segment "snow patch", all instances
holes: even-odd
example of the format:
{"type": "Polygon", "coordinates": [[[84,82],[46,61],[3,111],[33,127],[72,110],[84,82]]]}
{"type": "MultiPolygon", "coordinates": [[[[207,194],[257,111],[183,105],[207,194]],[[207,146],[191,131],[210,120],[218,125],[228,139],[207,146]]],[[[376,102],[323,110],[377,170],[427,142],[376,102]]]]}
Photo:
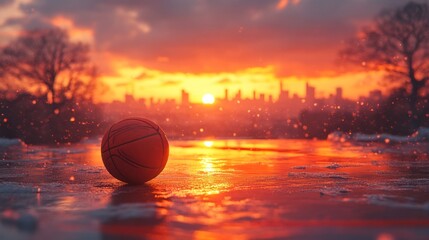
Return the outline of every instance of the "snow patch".
{"type": "Polygon", "coordinates": [[[25,145],[23,141],[19,139],[0,138],[0,147],[5,147],[15,145],[25,145]]]}
{"type": "Polygon", "coordinates": [[[0,183],[0,192],[1,194],[6,193],[36,193],[40,192],[40,188],[21,184],[12,182],[4,182],[0,183]]]}
{"type": "Polygon", "coordinates": [[[331,169],[336,169],[341,167],[342,166],[337,163],[332,163],[334,164],[331,164],[327,166],[326,167],[326,168],[331,169]]]}
{"type": "Polygon", "coordinates": [[[335,196],[344,195],[349,193],[352,192],[348,189],[340,187],[325,187],[320,190],[320,195],[323,196],[327,195],[328,196],[335,196]]]}
{"type": "Polygon", "coordinates": [[[385,206],[397,208],[402,208],[419,209],[429,211],[429,202],[419,203],[415,202],[412,198],[406,197],[400,197],[392,195],[376,194],[372,194],[374,195],[366,195],[367,202],[370,204],[385,206]]]}
{"type": "Polygon", "coordinates": [[[420,127],[417,131],[412,134],[408,136],[401,136],[384,133],[382,134],[368,134],[358,133],[351,135],[337,131],[333,132],[328,135],[327,140],[334,142],[344,142],[348,141],[365,142],[374,142],[395,143],[418,142],[424,142],[429,141],[429,128],[420,127]]]}
{"type": "Polygon", "coordinates": [[[16,211],[11,209],[7,209],[0,213],[0,219],[3,224],[15,227],[20,230],[24,232],[33,232],[37,229],[39,221],[35,212],[30,210],[22,210],[16,211]]]}

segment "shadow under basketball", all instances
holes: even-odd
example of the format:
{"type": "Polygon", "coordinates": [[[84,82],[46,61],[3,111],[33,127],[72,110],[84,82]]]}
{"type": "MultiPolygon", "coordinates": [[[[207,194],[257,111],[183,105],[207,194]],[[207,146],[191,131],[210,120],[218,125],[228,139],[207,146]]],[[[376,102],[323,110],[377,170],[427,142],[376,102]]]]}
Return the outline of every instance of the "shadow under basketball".
{"type": "Polygon", "coordinates": [[[166,236],[168,232],[167,226],[164,225],[165,216],[168,211],[168,209],[163,206],[162,202],[167,200],[156,196],[156,189],[152,186],[148,184],[138,185],[133,185],[127,184],[119,187],[113,191],[110,198],[110,202],[107,208],[111,209],[117,213],[110,215],[110,217],[100,222],[100,232],[102,233],[103,239],[117,239],[132,238],[141,239],[166,236]]]}

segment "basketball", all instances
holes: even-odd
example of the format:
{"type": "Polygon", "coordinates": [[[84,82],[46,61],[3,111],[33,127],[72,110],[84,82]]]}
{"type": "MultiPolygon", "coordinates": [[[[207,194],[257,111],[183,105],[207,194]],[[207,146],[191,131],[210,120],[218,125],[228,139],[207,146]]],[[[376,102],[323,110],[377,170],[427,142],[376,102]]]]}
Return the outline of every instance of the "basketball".
{"type": "Polygon", "coordinates": [[[142,118],[129,118],[118,122],[112,125],[108,131],[104,134],[101,145],[101,152],[104,165],[109,173],[117,179],[130,184],[142,184],[154,178],[160,174],[164,168],[167,162],[169,154],[169,145],[165,134],[157,124],[149,120],[142,118]]]}

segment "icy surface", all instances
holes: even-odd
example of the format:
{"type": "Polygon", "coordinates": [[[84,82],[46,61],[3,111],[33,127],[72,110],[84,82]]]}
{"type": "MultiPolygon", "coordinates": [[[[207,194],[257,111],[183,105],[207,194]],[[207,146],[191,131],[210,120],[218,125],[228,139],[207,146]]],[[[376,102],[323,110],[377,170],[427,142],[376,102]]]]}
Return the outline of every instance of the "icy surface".
{"type": "Polygon", "coordinates": [[[39,147],[13,144],[0,148],[0,239],[52,239],[52,235],[59,239],[119,239],[123,238],[148,239],[170,238],[175,239],[255,239],[267,238],[284,239],[429,239],[429,142],[395,144],[375,143],[354,144],[346,141],[342,142],[291,140],[225,140],[203,141],[172,141],[169,161],[164,171],[155,179],[142,186],[129,186],[111,177],[104,168],[101,160],[98,140],[89,140],[81,144],[52,147],[39,147]]]}

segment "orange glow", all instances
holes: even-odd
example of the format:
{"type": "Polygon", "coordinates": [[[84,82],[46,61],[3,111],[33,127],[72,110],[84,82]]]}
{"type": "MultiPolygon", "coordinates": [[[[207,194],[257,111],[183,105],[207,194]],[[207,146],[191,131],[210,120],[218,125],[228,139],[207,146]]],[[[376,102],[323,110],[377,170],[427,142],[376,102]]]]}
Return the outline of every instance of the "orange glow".
{"type": "Polygon", "coordinates": [[[57,16],[51,20],[51,23],[56,26],[59,27],[69,28],[73,26],[73,21],[65,17],[61,16],[57,16]]]}
{"type": "MultiPolygon", "coordinates": [[[[241,89],[243,98],[251,98],[254,90],[256,90],[258,94],[263,93],[267,98],[270,94],[276,100],[279,93],[279,81],[283,80],[285,90],[289,91],[290,96],[296,94],[302,97],[305,95],[305,83],[308,82],[316,88],[316,97],[327,97],[331,94],[335,94],[335,87],[344,87],[344,96],[348,98],[356,99],[360,96],[367,96],[368,92],[373,89],[379,88],[378,81],[383,78],[383,73],[379,72],[347,72],[342,74],[316,77],[301,77],[297,76],[281,77],[277,76],[275,67],[271,66],[248,68],[233,72],[203,73],[177,72],[166,72],[145,67],[129,60],[110,54],[106,53],[96,55],[95,60],[101,65],[107,66],[105,71],[114,71],[100,76],[100,77],[110,90],[108,94],[99,97],[98,101],[107,102],[115,100],[123,100],[126,93],[134,93],[135,98],[148,98],[160,99],[173,98],[180,102],[180,89],[186,89],[190,94],[190,102],[201,102],[201,96],[206,94],[205,90],[210,88],[210,93],[215,97],[223,97],[225,89],[228,89],[231,97],[241,89]]],[[[167,59],[154,59],[157,61],[167,59]]]]}
{"type": "Polygon", "coordinates": [[[51,19],[51,24],[55,26],[63,29],[67,29],[69,34],[72,41],[79,41],[91,43],[93,42],[93,34],[92,30],[84,28],[80,28],[75,26],[74,22],[70,19],[63,16],[58,16],[51,19]]]}
{"type": "MultiPolygon", "coordinates": [[[[285,61],[280,63],[276,60],[254,64],[253,60],[234,61],[225,66],[224,62],[217,61],[217,51],[205,50],[197,47],[192,48],[198,58],[204,52],[205,65],[207,69],[198,65],[204,60],[197,58],[190,62],[182,61],[177,63],[177,56],[161,53],[148,60],[135,59],[109,51],[94,50],[92,60],[98,65],[101,80],[106,86],[109,92],[104,95],[95,96],[96,102],[110,102],[116,100],[124,101],[124,94],[132,94],[136,99],[143,98],[147,99],[152,98],[156,100],[173,99],[180,101],[180,89],[186,90],[189,94],[189,100],[194,103],[212,104],[211,96],[202,101],[201,97],[206,89],[210,89],[210,94],[215,98],[223,98],[225,89],[229,90],[231,98],[240,90],[243,98],[252,98],[252,94],[256,89],[257,95],[264,94],[267,100],[270,95],[275,101],[279,94],[279,82],[283,81],[285,90],[292,96],[296,94],[302,98],[305,94],[305,83],[308,82],[316,88],[316,98],[327,97],[331,94],[335,94],[335,88],[342,87],[346,98],[356,99],[360,96],[366,96],[370,90],[380,88],[378,82],[383,76],[382,72],[338,72],[337,66],[332,66],[332,54],[337,49],[317,49],[311,53],[312,59],[328,58],[324,62],[310,62],[304,66],[297,61],[285,61]],[[187,69],[187,71],[180,71],[176,69],[187,69]],[[321,68],[313,69],[315,65],[321,68]],[[324,72],[318,71],[325,68],[324,72]]],[[[73,19],[59,15],[50,19],[51,24],[67,30],[73,41],[83,41],[95,46],[94,30],[77,26],[73,19]]],[[[130,25],[138,25],[142,33],[151,34],[151,27],[148,23],[137,21],[136,13],[119,11],[115,14],[126,15],[130,25]]],[[[300,4],[299,0],[280,0],[276,6],[279,11],[287,6],[300,4]]],[[[291,52],[291,57],[307,61],[302,51],[291,52]]]]}
{"type": "Polygon", "coordinates": [[[202,103],[205,104],[213,104],[215,102],[215,98],[212,94],[208,93],[206,94],[204,94],[202,98],[202,103]]]}
{"type": "MultiPolygon", "coordinates": [[[[69,34],[72,41],[82,41],[91,45],[91,60],[98,68],[98,75],[108,90],[104,96],[99,95],[95,96],[97,102],[124,101],[124,94],[132,94],[134,98],[154,99],[161,102],[165,99],[181,101],[181,88],[189,93],[189,101],[193,103],[201,103],[201,97],[208,88],[216,100],[223,99],[226,88],[232,98],[240,89],[242,98],[252,98],[252,94],[256,89],[257,97],[263,95],[266,100],[270,97],[275,101],[279,96],[279,81],[284,81],[284,90],[288,92],[291,98],[295,93],[300,97],[305,96],[305,83],[308,82],[316,88],[316,98],[328,98],[338,86],[344,88],[344,98],[356,99],[360,96],[367,96],[369,91],[382,88],[377,82],[383,77],[381,73],[365,72],[358,66],[348,70],[338,62],[338,53],[353,34],[349,29],[359,29],[363,26],[373,24],[373,20],[365,14],[358,15],[348,22],[348,14],[334,17],[337,22],[344,18],[344,26],[332,29],[330,17],[318,16],[310,17],[324,12],[312,12],[317,3],[302,4],[302,0],[284,0],[240,6],[247,10],[236,12],[237,19],[227,26],[220,28],[221,20],[205,15],[204,11],[210,11],[209,5],[199,1],[194,8],[185,9],[193,16],[202,18],[197,21],[187,22],[185,17],[164,18],[160,12],[151,17],[147,14],[153,10],[142,11],[138,8],[129,8],[114,4],[98,9],[101,12],[109,9],[109,14],[79,19],[73,14],[58,12],[53,15],[45,14],[32,6],[32,0],[16,0],[0,9],[0,45],[6,44],[15,38],[24,29],[20,24],[34,19],[45,24],[65,29],[69,34]],[[209,36],[198,38],[205,28],[193,26],[194,22],[201,22],[196,25],[214,27],[209,36]],[[8,19],[22,19],[14,24],[8,19]],[[173,29],[170,24],[179,24],[173,29]],[[165,20],[157,22],[157,17],[165,20]],[[197,37],[197,41],[190,41],[197,37]]],[[[356,31],[354,35],[362,37],[362,31],[356,31]]],[[[390,70],[381,67],[380,71],[390,70]]],[[[222,3],[219,7],[225,7],[222,3]]]]}
{"type": "Polygon", "coordinates": [[[290,0],[292,1],[286,0],[279,0],[278,4],[277,2],[277,7],[276,5],[277,10],[281,10],[287,7],[289,3],[290,2],[295,5],[300,3],[301,0],[290,0]]]}

